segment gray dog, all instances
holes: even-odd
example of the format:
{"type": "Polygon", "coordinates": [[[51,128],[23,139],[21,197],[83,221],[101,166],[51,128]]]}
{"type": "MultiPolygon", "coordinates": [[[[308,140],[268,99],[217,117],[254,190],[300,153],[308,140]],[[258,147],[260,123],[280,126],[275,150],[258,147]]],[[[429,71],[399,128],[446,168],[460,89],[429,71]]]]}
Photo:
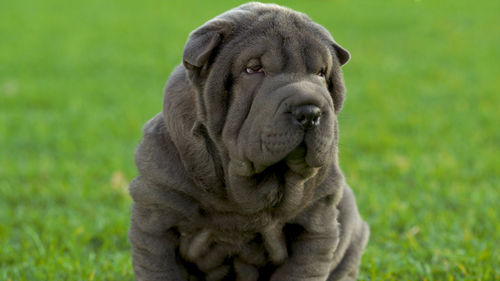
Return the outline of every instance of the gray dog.
{"type": "Polygon", "coordinates": [[[340,66],[348,61],[350,54],[334,41],[326,29],[310,20],[306,15],[272,4],[249,3],[231,10],[209,21],[191,33],[183,53],[183,63],[174,70],[166,84],[162,111],[145,125],[143,139],[136,153],[136,163],[139,173],[129,188],[133,199],[130,234],[134,270],[137,280],[157,280],[180,281],[194,280],[283,281],[306,280],[355,280],[361,257],[369,236],[369,226],[360,218],[351,189],[347,185],[338,165],[337,148],[338,131],[337,116],[342,106],[345,90],[340,66]]]}

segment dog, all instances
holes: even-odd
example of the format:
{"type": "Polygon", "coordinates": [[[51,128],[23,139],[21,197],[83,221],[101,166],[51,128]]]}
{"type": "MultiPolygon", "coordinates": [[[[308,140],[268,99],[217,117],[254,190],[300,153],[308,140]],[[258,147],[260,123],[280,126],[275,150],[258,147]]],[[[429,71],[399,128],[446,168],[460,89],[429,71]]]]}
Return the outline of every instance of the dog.
{"type": "Polygon", "coordinates": [[[185,281],[190,280],[295,281],[355,280],[361,258],[369,237],[369,228],[359,215],[352,190],[347,185],[338,163],[338,131],[337,118],[345,98],[345,89],[341,68],[350,58],[349,52],[338,44],[324,27],[314,22],[306,15],[278,5],[253,2],[235,8],[212,19],[191,33],[184,48],[182,64],[176,67],[166,84],[163,102],[163,111],[147,122],[143,129],[143,138],[136,152],[135,160],[139,175],[130,183],[130,193],[133,200],[129,233],[134,271],[137,280],[185,281]]]}

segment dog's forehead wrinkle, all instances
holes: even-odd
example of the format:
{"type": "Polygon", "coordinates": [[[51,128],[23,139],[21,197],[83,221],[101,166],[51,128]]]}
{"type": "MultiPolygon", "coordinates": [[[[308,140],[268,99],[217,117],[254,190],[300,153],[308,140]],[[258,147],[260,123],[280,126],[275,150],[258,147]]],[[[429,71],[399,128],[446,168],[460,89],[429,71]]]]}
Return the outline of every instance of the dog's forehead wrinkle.
{"type": "Polygon", "coordinates": [[[305,63],[302,55],[300,42],[296,41],[291,38],[284,37],[284,42],[281,49],[283,60],[283,64],[282,72],[295,73],[301,73],[305,72],[305,63]]]}
{"type": "Polygon", "coordinates": [[[266,73],[271,76],[275,75],[281,72],[282,70],[283,61],[283,57],[281,55],[279,48],[277,48],[278,44],[275,42],[273,42],[272,47],[267,50],[261,57],[262,63],[265,68],[266,73]]]}
{"type": "Polygon", "coordinates": [[[282,32],[273,37],[273,41],[269,42],[274,48],[269,48],[268,52],[273,54],[268,56],[268,60],[276,65],[280,68],[279,72],[284,73],[284,72],[295,73],[303,73],[310,72],[308,59],[313,56],[317,62],[318,60],[318,55],[319,51],[308,43],[306,39],[301,38],[300,36],[282,32]]]}
{"type": "Polygon", "coordinates": [[[327,68],[331,68],[331,53],[328,48],[325,47],[324,44],[318,44],[321,42],[316,38],[312,37],[307,41],[308,43],[303,45],[304,62],[305,62],[307,68],[309,73],[315,73],[321,70],[326,70],[327,68]]]}
{"type": "MultiPolygon", "coordinates": [[[[257,16],[256,21],[252,23],[245,24],[245,27],[236,32],[232,40],[237,45],[229,44],[226,49],[238,49],[242,50],[239,57],[249,57],[248,53],[253,53],[252,56],[257,57],[259,53],[266,55],[267,50],[274,50],[273,54],[266,57],[268,62],[271,66],[272,72],[295,72],[318,71],[313,68],[321,68],[318,66],[312,67],[307,64],[310,57],[317,57],[318,55],[309,55],[313,46],[318,44],[320,39],[314,37],[318,37],[318,32],[309,32],[310,20],[294,12],[292,13],[287,11],[286,13],[281,12],[269,11],[257,16]],[[276,71],[277,66],[282,69],[276,71]],[[277,53],[278,49],[280,53],[277,53]],[[315,44],[310,43],[315,42],[315,44]],[[266,48],[261,47],[266,46],[266,48]]],[[[320,53],[324,56],[324,49],[319,50],[316,48],[313,53],[320,53]]]]}

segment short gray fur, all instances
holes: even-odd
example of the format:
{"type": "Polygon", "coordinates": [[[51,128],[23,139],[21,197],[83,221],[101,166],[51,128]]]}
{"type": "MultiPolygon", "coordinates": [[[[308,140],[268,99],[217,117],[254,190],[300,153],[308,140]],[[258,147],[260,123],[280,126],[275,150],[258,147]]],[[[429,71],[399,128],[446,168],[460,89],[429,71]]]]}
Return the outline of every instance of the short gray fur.
{"type": "Polygon", "coordinates": [[[326,29],[310,20],[306,15],[277,5],[253,2],[233,9],[209,21],[191,33],[183,52],[183,63],[174,70],[167,83],[163,103],[163,111],[148,122],[143,129],[144,136],[137,150],[135,159],[139,174],[129,186],[133,200],[130,232],[134,272],[137,280],[185,281],[189,280],[294,281],[355,280],[370,228],[359,216],[352,191],[347,185],[338,165],[338,135],[337,116],[344,100],[345,88],[340,67],[349,60],[350,54],[334,41],[326,29]],[[302,106],[318,115],[305,129],[293,114],[302,106]]]}

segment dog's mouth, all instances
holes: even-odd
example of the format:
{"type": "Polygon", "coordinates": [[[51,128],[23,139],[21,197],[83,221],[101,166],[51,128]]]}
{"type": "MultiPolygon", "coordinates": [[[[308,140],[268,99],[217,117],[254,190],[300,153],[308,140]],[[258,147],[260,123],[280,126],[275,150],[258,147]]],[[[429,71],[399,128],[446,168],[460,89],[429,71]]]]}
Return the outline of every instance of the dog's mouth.
{"type": "Polygon", "coordinates": [[[255,173],[252,177],[258,185],[259,184],[260,184],[271,179],[272,178],[276,180],[278,184],[283,184],[285,180],[284,176],[289,169],[290,169],[287,165],[284,159],[272,165],[268,166],[258,173],[255,173]]]}
{"type": "MultiPolygon", "coordinates": [[[[283,166],[297,174],[304,175],[310,174],[311,169],[319,168],[327,164],[331,157],[331,152],[334,146],[334,140],[327,131],[317,128],[313,130],[304,131],[293,127],[291,128],[271,128],[276,130],[263,130],[262,136],[259,140],[252,142],[243,148],[244,151],[240,157],[231,157],[232,161],[232,171],[240,176],[247,177],[252,177],[261,173],[266,174],[266,171],[273,170],[274,168],[283,166]]],[[[282,172],[282,169],[277,170],[282,172]]]]}
{"type": "Polygon", "coordinates": [[[283,159],[279,160],[275,163],[270,165],[257,165],[253,163],[254,172],[254,176],[258,178],[265,178],[271,173],[278,175],[284,174],[289,170],[294,171],[292,172],[306,176],[305,175],[309,174],[311,168],[316,167],[317,164],[307,162],[308,147],[304,139],[298,146],[286,155],[283,159]]]}
{"type": "Polygon", "coordinates": [[[279,209],[287,212],[294,208],[292,205],[302,200],[304,196],[303,183],[317,174],[320,169],[307,163],[308,153],[308,145],[303,141],[294,149],[288,153],[285,157],[270,164],[258,166],[255,162],[245,161],[239,161],[233,158],[230,164],[230,174],[228,189],[231,197],[245,212],[254,213],[266,208],[274,208],[280,206],[279,209]]]}

